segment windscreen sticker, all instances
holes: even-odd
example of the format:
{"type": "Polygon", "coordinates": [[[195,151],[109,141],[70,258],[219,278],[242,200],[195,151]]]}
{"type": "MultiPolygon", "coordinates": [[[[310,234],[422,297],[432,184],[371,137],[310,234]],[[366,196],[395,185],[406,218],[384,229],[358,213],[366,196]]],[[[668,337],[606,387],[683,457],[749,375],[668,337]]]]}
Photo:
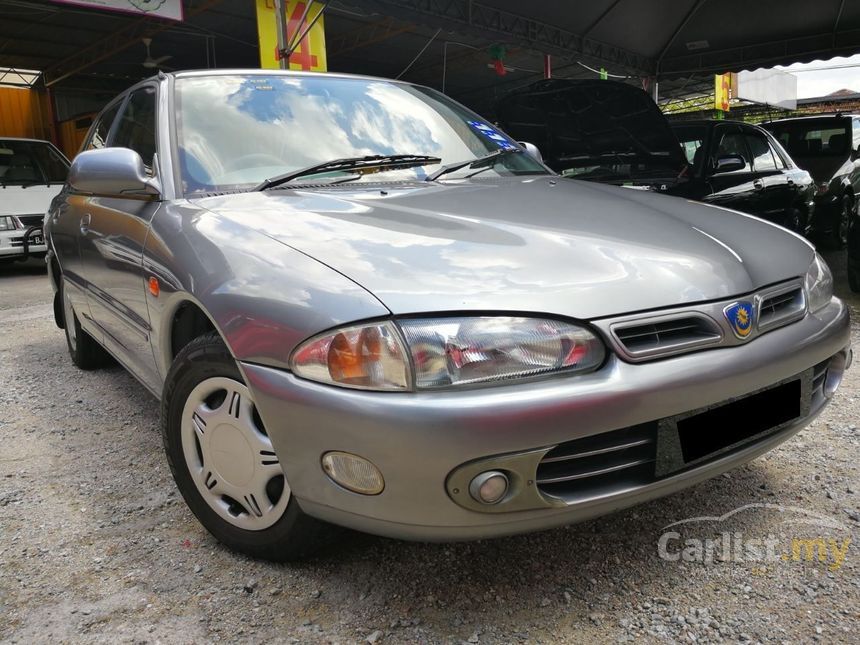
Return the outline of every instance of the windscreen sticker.
{"type": "Polygon", "coordinates": [[[479,121],[468,121],[468,124],[483,137],[492,141],[499,147],[505,149],[512,149],[518,147],[513,143],[509,139],[487,124],[479,121]]]}

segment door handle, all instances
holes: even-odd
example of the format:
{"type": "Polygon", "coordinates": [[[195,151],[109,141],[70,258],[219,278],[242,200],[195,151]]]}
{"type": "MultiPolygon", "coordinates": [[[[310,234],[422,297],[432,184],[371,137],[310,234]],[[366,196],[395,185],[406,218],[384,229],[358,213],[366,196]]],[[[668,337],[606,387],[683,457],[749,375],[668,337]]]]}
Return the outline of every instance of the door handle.
{"type": "Polygon", "coordinates": [[[86,235],[88,233],[91,220],[91,214],[85,214],[80,221],[80,231],[82,235],[86,235]]]}
{"type": "Polygon", "coordinates": [[[755,190],[761,190],[764,188],[764,184],[762,180],[761,179],[757,179],[753,181],[753,186],[755,190]]]}

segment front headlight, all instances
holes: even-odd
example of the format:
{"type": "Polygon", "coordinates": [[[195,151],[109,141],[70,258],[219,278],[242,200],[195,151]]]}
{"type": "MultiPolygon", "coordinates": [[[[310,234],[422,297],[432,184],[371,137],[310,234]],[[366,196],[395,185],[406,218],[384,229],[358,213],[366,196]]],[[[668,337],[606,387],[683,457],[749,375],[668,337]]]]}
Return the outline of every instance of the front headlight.
{"type": "Polygon", "coordinates": [[[814,313],[828,304],[833,296],[833,280],[831,272],[825,261],[817,252],[810,266],[805,278],[805,288],[807,293],[808,307],[809,311],[814,313]]]}
{"type": "Polygon", "coordinates": [[[14,218],[10,216],[0,216],[0,231],[5,231],[14,230],[17,228],[16,223],[14,218]]]}
{"type": "Polygon", "coordinates": [[[294,352],[291,359],[291,369],[297,376],[325,383],[360,389],[387,390],[405,390],[410,388],[410,371],[399,333],[390,321],[344,328],[315,337],[301,344],[294,352]]]}
{"type": "Polygon", "coordinates": [[[597,368],[603,362],[605,351],[602,342],[592,333],[583,327],[555,320],[518,317],[440,317],[440,318],[400,320],[398,324],[405,340],[405,348],[393,323],[375,323],[338,330],[304,342],[294,353],[290,364],[296,375],[324,383],[378,390],[412,390],[411,378],[414,373],[414,389],[429,389],[509,380],[559,372],[583,372],[597,368]]]}

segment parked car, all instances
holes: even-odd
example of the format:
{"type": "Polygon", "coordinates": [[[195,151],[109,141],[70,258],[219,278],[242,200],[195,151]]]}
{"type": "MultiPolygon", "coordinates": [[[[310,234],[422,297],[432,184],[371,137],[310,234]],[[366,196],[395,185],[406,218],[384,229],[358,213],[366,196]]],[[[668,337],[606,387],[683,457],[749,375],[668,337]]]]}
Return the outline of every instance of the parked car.
{"type": "Polygon", "coordinates": [[[811,173],[816,183],[816,220],[820,223],[816,228],[829,235],[832,242],[839,247],[847,244],[847,270],[850,288],[856,292],[860,292],[860,219],[857,196],[860,191],[860,116],[838,114],[831,116],[813,116],[779,120],[764,124],[794,156],[799,164],[811,173]]]}
{"type": "Polygon", "coordinates": [[[857,204],[856,196],[860,189],[860,116],[840,115],[831,116],[816,116],[777,120],[763,124],[790,153],[800,166],[811,174],[816,186],[815,205],[815,230],[828,235],[835,246],[842,247],[847,243],[849,227],[852,219],[856,218],[857,204]]]}
{"type": "Polygon", "coordinates": [[[46,222],[57,325],[64,328],[71,359],[82,369],[96,368],[109,353],[160,400],[166,455],[179,490],[200,522],[224,544],[250,555],[278,560],[301,556],[319,545],[329,523],[396,538],[454,540],[507,535],[564,525],[677,491],[765,453],[809,423],[832,398],[851,359],[848,308],[833,295],[830,271],[808,242],[764,220],[654,193],[561,179],[488,122],[434,90],[398,81],[334,74],[222,70],[161,74],[126,91],[98,117],[46,222]]]}
{"type": "Polygon", "coordinates": [[[732,121],[695,121],[670,123],[650,97],[639,88],[620,82],[593,80],[550,79],[541,81],[511,93],[498,102],[497,111],[501,127],[515,138],[535,144],[549,167],[565,176],[597,182],[650,188],[668,194],[751,213],[800,232],[804,231],[812,213],[814,189],[810,174],[799,168],[769,133],[759,127],[732,121]]]}
{"type": "Polygon", "coordinates": [[[42,229],[45,214],[52,200],[60,191],[66,179],[69,163],[63,154],[48,141],[16,138],[0,138],[0,263],[25,260],[29,257],[45,257],[46,249],[42,229]]]}

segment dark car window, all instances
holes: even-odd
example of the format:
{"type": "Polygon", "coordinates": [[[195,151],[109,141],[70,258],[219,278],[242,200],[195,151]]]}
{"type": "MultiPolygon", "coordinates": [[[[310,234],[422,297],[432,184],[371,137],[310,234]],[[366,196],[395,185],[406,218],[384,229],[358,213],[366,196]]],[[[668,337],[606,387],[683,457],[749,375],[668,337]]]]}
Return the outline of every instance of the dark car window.
{"type": "Polygon", "coordinates": [[[693,167],[694,173],[698,173],[701,168],[704,161],[705,153],[703,146],[707,130],[706,126],[698,125],[674,125],[673,130],[679,142],[689,164],[693,167]]]}
{"type": "Polygon", "coordinates": [[[131,94],[121,115],[111,145],[115,147],[126,147],[138,152],[147,167],[151,167],[156,150],[156,91],[151,86],[137,90],[131,94]]]}
{"type": "Polygon", "coordinates": [[[40,183],[64,183],[68,170],[67,162],[55,148],[47,143],[38,141],[16,140],[6,140],[0,139],[0,185],[24,185],[40,183]]]}
{"type": "Polygon", "coordinates": [[[123,101],[119,101],[103,114],[93,128],[91,136],[84,149],[88,150],[104,148],[107,145],[109,132],[118,111],[123,101]]]}
{"type": "Polygon", "coordinates": [[[752,167],[750,156],[743,133],[735,130],[723,130],[717,132],[718,142],[716,149],[716,158],[727,156],[741,156],[744,160],[747,166],[741,171],[749,171],[752,167]]]}
{"type": "Polygon", "coordinates": [[[821,118],[807,118],[771,123],[766,126],[794,158],[837,156],[847,156],[852,142],[852,135],[850,129],[850,121],[844,118],[836,117],[823,117],[821,118]]]}
{"type": "Polygon", "coordinates": [[[759,132],[753,131],[747,131],[745,135],[752,157],[754,171],[759,172],[777,170],[777,165],[770,147],[765,136],[759,132]]]}

